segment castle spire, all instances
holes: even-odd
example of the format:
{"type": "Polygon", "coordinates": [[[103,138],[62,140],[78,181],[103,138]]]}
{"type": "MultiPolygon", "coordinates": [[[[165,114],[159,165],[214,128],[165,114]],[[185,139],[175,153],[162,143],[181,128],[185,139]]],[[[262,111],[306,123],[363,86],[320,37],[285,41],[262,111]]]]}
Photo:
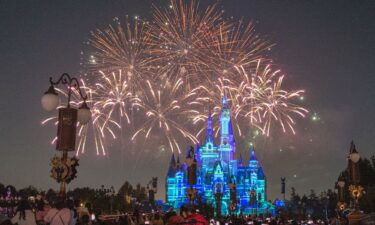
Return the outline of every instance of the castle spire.
{"type": "Polygon", "coordinates": [[[172,154],[171,160],[170,162],[167,176],[169,177],[173,177],[176,170],[176,162],[175,157],[173,152],[172,154]]]}
{"type": "Polygon", "coordinates": [[[227,100],[226,94],[225,92],[222,98],[222,109],[229,109],[228,103],[227,100]]]}
{"type": "Polygon", "coordinates": [[[252,160],[257,161],[257,159],[255,155],[255,152],[254,147],[251,148],[250,161],[254,161],[252,160]]]}
{"type": "Polygon", "coordinates": [[[231,135],[232,135],[231,123],[230,114],[229,108],[226,95],[224,93],[224,96],[222,98],[222,108],[220,117],[220,121],[221,139],[221,144],[227,144],[231,135]]]}
{"type": "Polygon", "coordinates": [[[352,140],[350,145],[350,149],[349,154],[355,152],[357,152],[356,147],[353,140],[352,140]]]}
{"type": "Polygon", "coordinates": [[[178,171],[180,168],[180,161],[179,154],[177,157],[177,160],[176,167],[178,171]]]}
{"type": "Polygon", "coordinates": [[[173,152],[172,155],[170,162],[170,166],[173,167],[175,167],[176,166],[176,162],[175,157],[173,152]]]}
{"type": "Polygon", "coordinates": [[[213,133],[212,120],[211,111],[209,108],[207,123],[206,138],[206,143],[213,143],[213,133]]]}
{"type": "Polygon", "coordinates": [[[238,160],[238,165],[241,166],[242,166],[243,162],[242,155],[241,152],[238,160]]]}

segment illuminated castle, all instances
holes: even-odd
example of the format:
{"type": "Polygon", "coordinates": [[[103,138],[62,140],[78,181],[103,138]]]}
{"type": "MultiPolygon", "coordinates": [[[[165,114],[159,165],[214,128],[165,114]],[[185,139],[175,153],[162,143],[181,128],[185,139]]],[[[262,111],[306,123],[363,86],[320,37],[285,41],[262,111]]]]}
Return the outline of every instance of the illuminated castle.
{"type": "MultiPolygon", "coordinates": [[[[222,101],[222,109],[220,117],[220,143],[215,145],[214,140],[212,122],[210,114],[208,119],[205,142],[193,152],[197,165],[197,175],[196,184],[191,186],[197,190],[197,198],[201,198],[205,202],[215,207],[220,206],[222,215],[228,215],[230,210],[235,213],[252,214],[274,213],[274,206],[266,200],[266,178],[261,165],[258,161],[255,155],[254,148],[251,149],[250,158],[246,166],[243,162],[241,155],[238,160],[233,158],[236,150],[235,140],[233,134],[229,108],[225,96],[222,101]],[[234,208],[232,203],[235,198],[236,205],[234,208]],[[234,183],[236,187],[234,192],[233,185],[234,183]]],[[[186,163],[181,164],[179,158],[175,159],[173,154],[166,178],[166,198],[167,204],[171,205],[175,208],[179,208],[183,205],[189,203],[189,198],[187,197],[186,190],[192,187],[188,184],[187,167],[186,163]]]]}

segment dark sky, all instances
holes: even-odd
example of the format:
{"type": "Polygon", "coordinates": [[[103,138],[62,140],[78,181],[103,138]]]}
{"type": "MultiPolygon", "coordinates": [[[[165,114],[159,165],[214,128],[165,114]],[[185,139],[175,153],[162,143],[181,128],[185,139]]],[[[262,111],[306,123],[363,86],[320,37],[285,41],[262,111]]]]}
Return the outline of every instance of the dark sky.
{"type": "MultiPolygon", "coordinates": [[[[294,185],[299,193],[308,193],[311,188],[320,191],[332,187],[339,173],[346,165],[345,159],[350,142],[353,138],[361,154],[367,157],[374,153],[375,138],[375,89],[375,22],[374,18],[375,6],[374,1],[338,1],[314,0],[308,1],[227,0],[220,3],[227,16],[242,17],[256,22],[258,32],[276,44],[271,54],[275,62],[287,75],[285,83],[292,88],[301,88],[306,90],[306,107],[318,114],[321,120],[314,122],[309,118],[299,123],[297,135],[276,135],[257,145],[256,151],[268,178],[269,194],[271,198],[279,197],[279,180],[281,176],[287,177],[288,188],[294,185]]],[[[53,126],[42,127],[39,122],[48,115],[40,107],[40,97],[47,88],[49,76],[58,77],[61,73],[66,72],[76,75],[80,70],[80,52],[84,47],[83,42],[88,39],[90,30],[103,27],[112,22],[113,17],[126,15],[149,17],[152,3],[165,6],[168,1],[136,0],[89,0],[41,1],[0,0],[0,178],[1,183],[12,184],[19,188],[30,184],[43,189],[57,186],[49,176],[49,160],[55,152],[49,141],[56,131],[53,126]]],[[[119,142],[109,146],[109,157],[97,157],[92,150],[81,157],[78,180],[73,181],[71,187],[86,186],[98,187],[102,184],[113,185],[117,188],[126,180],[144,183],[154,176],[159,176],[163,182],[171,152],[158,152],[155,145],[130,147],[127,142],[119,142]]],[[[163,195],[163,184],[160,188],[159,196],[163,195]]],[[[239,149],[246,155],[247,149],[239,149]]],[[[200,1],[205,4],[210,1],[200,1]]]]}

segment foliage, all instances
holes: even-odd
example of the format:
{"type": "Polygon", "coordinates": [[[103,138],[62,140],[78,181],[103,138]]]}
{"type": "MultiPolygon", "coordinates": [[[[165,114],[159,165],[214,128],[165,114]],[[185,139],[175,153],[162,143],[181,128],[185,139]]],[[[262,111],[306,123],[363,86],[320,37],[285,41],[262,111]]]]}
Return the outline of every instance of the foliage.
{"type": "Polygon", "coordinates": [[[295,188],[293,186],[291,189],[291,198],[286,207],[286,214],[291,217],[296,218],[305,219],[310,216],[313,218],[317,218],[322,219],[331,218],[335,213],[335,208],[337,200],[336,194],[331,190],[321,192],[318,196],[314,190],[310,190],[310,194],[308,196],[304,195],[301,198],[296,192],[295,188]]]}

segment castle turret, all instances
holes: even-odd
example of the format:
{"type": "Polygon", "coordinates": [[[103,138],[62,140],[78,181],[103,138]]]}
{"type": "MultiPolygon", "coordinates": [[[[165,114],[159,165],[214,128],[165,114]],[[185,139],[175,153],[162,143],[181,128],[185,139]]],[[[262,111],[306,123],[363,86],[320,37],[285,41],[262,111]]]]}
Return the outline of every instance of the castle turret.
{"type": "Polygon", "coordinates": [[[231,122],[230,111],[226,96],[223,96],[222,101],[222,109],[220,117],[220,143],[221,159],[226,162],[233,160],[233,156],[235,151],[235,144],[233,136],[232,126],[231,122]]]}
{"type": "Polygon", "coordinates": [[[213,131],[212,120],[211,113],[209,110],[207,122],[206,137],[206,142],[205,142],[206,144],[209,143],[213,144],[214,142],[213,131]]]}
{"type": "Polygon", "coordinates": [[[230,112],[226,96],[223,96],[222,101],[222,109],[220,117],[220,124],[221,144],[224,145],[230,144],[229,143],[230,139],[229,141],[230,136],[233,136],[231,127],[230,112]]]}
{"type": "Polygon", "coordinates": [[[176,167],[176,162],[174,154],[172,154],[172,155],[169,166],[167,176],[170,177],[174,176],[175,175],[176,167]]]}
{"type": "Polygon", "coordinates": [[[180,159],[178,154],[177,159],[176,166],[176,170],[180,170],[181,168],[180,159]]]}
{"type": "Polygon", "coordinates": [[[258,169],[257,177],[258,175],[257,179],[260,180],[264,180],[265,178],[264,172],[262,167],[261,165],[258,169]]]}
{"type": "Polygon", "coordinates": [[[256,157],[254,147],[252,147],[251,150],[250,158],[248,162],[248,166],[253,169],[259,168],[258,167],[258,161],[256,157]]]}

